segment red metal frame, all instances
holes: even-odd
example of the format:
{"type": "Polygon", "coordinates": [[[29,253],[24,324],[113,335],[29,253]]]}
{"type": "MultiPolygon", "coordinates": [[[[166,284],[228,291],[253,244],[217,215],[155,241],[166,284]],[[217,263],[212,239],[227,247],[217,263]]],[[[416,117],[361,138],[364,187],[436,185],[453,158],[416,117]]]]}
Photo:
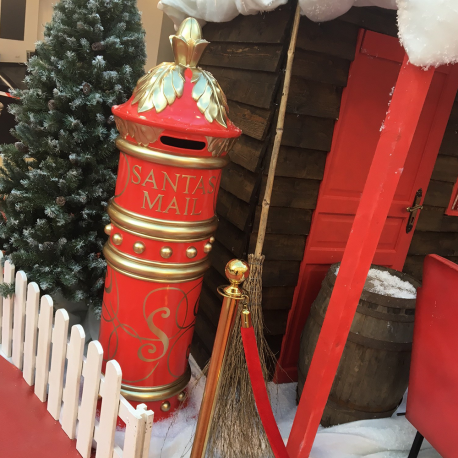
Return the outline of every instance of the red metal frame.
{"type": "Polygon", "coordinates": [[[340,270],[335,285],[304,388],[304,394],[300,402],[287,447],[289,455],[299,458],[308,458],[342,354],[361,293],[371,264],[401,175],[399,172],[404,166],[434,73],[434,68],[425,71],[408,63],[406,56],[401,69],[373,160],[343,257],[340,270]]]}

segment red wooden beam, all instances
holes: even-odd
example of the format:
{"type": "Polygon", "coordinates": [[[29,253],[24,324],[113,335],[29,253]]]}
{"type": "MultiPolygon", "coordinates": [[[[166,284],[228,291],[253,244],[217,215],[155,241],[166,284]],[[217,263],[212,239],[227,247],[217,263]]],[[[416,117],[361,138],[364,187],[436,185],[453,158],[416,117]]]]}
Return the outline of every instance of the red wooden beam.
{"type": "Polygon", "coordinates": [[[347,244],[323,325],[313,357],[287,446],[289,456],[296,458],[307,458],[310,453],[313,443],[345,345],[363,287],[393,199],[434,73],[434,68],[425,71],[408,63],[405,58],[401,69],[368,176],[347,244]]]}

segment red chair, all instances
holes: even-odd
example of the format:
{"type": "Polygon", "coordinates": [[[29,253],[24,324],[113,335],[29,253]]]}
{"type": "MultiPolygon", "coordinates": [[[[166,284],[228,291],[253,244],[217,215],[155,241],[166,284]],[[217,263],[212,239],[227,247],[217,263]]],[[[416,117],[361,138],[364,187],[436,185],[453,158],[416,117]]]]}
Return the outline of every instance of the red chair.
{"type": "Polygon", "coordinates": [[[436,255],[428,255],[424,262],[423,285],[418,292],[415,319],[412,356],[406,417],[418,431],[408,458],[417,458],[424,437],[443,458],[458,458],[458,452],[458,337],[458,265],[436,255]]]}

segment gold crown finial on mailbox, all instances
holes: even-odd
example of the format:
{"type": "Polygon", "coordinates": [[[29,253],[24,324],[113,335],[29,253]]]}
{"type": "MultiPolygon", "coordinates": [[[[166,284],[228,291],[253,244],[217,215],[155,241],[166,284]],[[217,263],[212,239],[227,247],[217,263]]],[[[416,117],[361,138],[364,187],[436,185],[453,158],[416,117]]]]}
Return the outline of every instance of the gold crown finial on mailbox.
{"type": "Polygon", "coordinates": [[[226,98],[221,88],[215,78],[208,72],[196,66],[209,42],[202,38],[202,29],[195,18],[187,18],[181,24],[176,35],[169,36],[175,57],[175,63],[163,63],[155,67],[139,80],[133,94],[132,105],[138,104],[137,111],[141,113],[154,109],[159,113],[183,96],[186,82],[186,77],[185,73],[188,68],[192,73],[191,82],[193,86],[191,95],[206,120],[211,123],[215,120],[222,126],[227,128],[227,114],[229,110],[226,98]]]}
{"type": "Polygon", "coordinates": [[[188,67],[196,67],[203,53],[209,42],[203,39],[202,38],[202,31],[200,26],[196,19],[192,18],[186,18],[181,24],[176,35],[171,35],[170,38],[175,59],[175,63],[188,67]]]}

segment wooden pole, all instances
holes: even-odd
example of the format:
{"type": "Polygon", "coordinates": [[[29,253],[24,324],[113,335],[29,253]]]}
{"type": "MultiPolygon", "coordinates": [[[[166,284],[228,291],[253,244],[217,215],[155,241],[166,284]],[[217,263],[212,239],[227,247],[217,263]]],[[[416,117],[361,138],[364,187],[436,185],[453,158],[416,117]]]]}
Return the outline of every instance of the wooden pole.
{"type": "Polygon", "coordinates": [[[275,173],[283,132],[284,122],[288,97],[296,44],[300,20],[300,6],[298,2],[295,14],[292,33],[287,58],[287,63],[283,88],[277,123],[276,132],[269,168],[265,192],[263,200],[259,227],[255,252],[255,257],[261,258],[266,231],[271,198],[275,173]]]}
{"type": "Polygon", "coordinates": [[[289,456],[300,458],[308,458],[331,389],[369,269],[373,259],[412,141],[434,73],[435,69],[424,70],[409,64],[406,56],[401,69],[368,176],[343,257],[340,268],[311,364],[287,446],[289,456]]]}

